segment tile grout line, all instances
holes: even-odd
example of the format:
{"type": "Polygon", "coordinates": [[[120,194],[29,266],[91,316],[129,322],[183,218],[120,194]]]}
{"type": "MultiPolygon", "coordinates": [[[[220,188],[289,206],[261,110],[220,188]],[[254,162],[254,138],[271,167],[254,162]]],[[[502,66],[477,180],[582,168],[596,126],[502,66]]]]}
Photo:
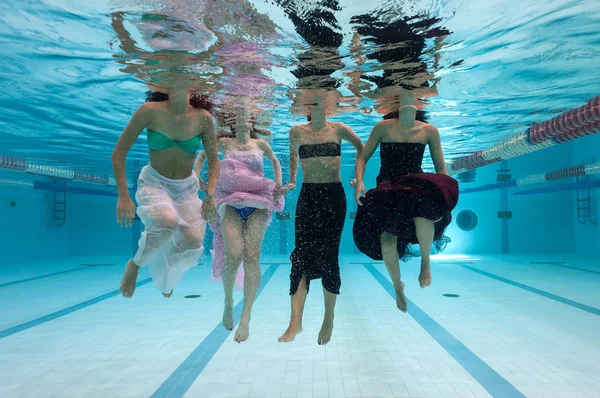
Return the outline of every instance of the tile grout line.
{"type": "Polygon", "coordinates": [[[28,282],[45,278],[59,275],[82,270],[88,269],[91,267],[85,267],[81,266],[81,267],[70,269],[49,274],[42,275],[14,281],[4,283],[0,284],[0,288],[4,287],[28,282]]]}
{"type": "Polygon", "coordinates": [[[461,264],[456,264],[465,269],[502,282],[507,284],[530,292],[538,295],[587,312],[596,315],[600,315],[600,309],[577,302],[533,287],[508,279],[467,265],[461,264]]]}
{"type": "MultiPolygon", "coordinates": [[[[525,396],[509,382],[505,379],[449,332],[409,299],[407,299],[408,303],[408,314],[445,350],[494,398],[524,398],[525,396]]],[[[391,297],[395,299],[395,291],[391,282],[378,271],[373,265],[362,263],[365,268],[388,293],[391,297]]]]}
{"type": "MultiPolygon", "coordinates": [[[[119,295],[121,294],[120,290],[118,289],[110,292],[68,307],[63,309],[38,318],[0,331],[0,339],[7,337],[53,320],[70,314],[77,311],[119,295]]],[[[139,287],[152,281],[150,277],[136,283],[136,286],[139,287]]]]}
{"type": "MultiPolygon", "coordinates": [[[[226,340],[232,331],[226,331],[220,321],[216,326],[200,343],[188,356],[181,364],[161,385],[152,395],[152,398],[173,397],[183,397],[226,340]]],[[[256,301],[279,267],[280,263],[274,263],[262,274],[261,283],[257,292],[255,300],[256,301]]],[[[238,302],[234,309],[234,328],[238,324],[243,308],[243,299],[238,302]]]]}
{"type": "Polygon", "coordinates": [[[583,272],[591,273],[600,275],[600,272],[598,271],[582,268],[570,266],[562,264],[557,264],[549,262],[539,262],[537,263],[531,263],[529,264],[536,265],[546,264],[549,265],[559,267],[567,269],[575,270],[583,272]]]}

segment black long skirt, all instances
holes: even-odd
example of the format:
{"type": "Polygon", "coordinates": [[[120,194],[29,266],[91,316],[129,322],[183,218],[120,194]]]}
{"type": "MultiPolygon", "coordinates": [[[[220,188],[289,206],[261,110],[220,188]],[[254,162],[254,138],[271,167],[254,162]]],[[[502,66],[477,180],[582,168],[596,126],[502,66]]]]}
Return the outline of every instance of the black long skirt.
{"type": "Polygon", "coordinates": [[[346,214],[346,199],[342,182],[332,183],[306,183],[302,185],[295,216],[295,248],[290,257],[292,265],[290,277],[290,294],[293,295],[297,290],[302,277],[306,275],[307,289],[311,280],[320,278],[325,289],[334,294],[339,294],[341,283],[339,263],[339,247],[346,214]]]}

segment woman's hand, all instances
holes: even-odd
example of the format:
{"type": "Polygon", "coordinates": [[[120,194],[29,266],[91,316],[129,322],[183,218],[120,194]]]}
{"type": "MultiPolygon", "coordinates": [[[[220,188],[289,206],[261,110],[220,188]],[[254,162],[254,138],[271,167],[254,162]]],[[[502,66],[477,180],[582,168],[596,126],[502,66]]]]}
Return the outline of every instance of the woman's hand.
{"type": "Polygon", "coordinates": [[[355,190],[355,199],[358,205],[362,205],[361,198],[362,196],[363,198],[366,192],[364,184],[361,180],[361,182],[356,181],[354,186],[355,190]]]}
{"type": "Polygon", "coordinates": [[[274,202],[278,202],[285,194],[286,193],[283,186],[275,186],[275,188],[273,194],[274,202]]]}
{"type": "Polygon", "coordinates": [[[130,197],[120,195],[117,200],[116,217],[116,221],[122,226],[128,227],[131,226],[134,218],[136,209],[134,204],[130,197]]]}
{"type": "Polygon", "coordinates": [[[294,183],[289,183],[285,185],[281,188],[281,190],[283,193],[283,195],[288,194],[286,193],[296,188],[296,184],[294,183]]]}
{"type": "Polygon", "coordinates": [[[355,187],[357,183],[357,179],[355,178],[354,178],[350,181],[350,185],[353,187],[355,187]]]}
{"type": "Polygon", "coordinates": [[[200,177],[199,180],[199,190],[203,192],[207,192],[206,191],[208,187],[208,183],[202,179],[200,177]]]}
{"type": "Polygon", "coordinates": [[[213,223],[217,216],[217,212],[216,205],[215,201],[213,197],[207,195],[205,199],[202,204],[202,210],[204,218],[210,223],[213,223]]]}

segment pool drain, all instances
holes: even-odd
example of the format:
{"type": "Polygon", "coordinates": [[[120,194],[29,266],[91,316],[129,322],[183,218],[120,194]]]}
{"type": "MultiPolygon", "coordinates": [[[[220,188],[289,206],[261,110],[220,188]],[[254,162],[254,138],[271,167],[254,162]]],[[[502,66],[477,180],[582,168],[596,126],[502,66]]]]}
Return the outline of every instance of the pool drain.
{"type": "Polygon", "coordinates": [[[455,294],[443,294],[444,298],[445,297],[455,298],[460,297],[459,295],[455,294]]]}
{"type": "Polygon", "coordinates": [[[188,299],[192,299],[201,297],[201,295],[186,295],[185,298],[188,299]]]}

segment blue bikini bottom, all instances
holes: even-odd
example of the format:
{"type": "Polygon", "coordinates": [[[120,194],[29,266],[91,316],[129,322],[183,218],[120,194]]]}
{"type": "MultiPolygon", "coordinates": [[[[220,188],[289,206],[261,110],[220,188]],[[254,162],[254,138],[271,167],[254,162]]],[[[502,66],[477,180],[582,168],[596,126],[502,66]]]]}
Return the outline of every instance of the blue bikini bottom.
{"type": "Polygon", "coordinates": [[[239,215],[243,221],[246,221],[249,216],[257,209],[252,207],[236,208],[234,206],[234,209],[239,215]]]}

